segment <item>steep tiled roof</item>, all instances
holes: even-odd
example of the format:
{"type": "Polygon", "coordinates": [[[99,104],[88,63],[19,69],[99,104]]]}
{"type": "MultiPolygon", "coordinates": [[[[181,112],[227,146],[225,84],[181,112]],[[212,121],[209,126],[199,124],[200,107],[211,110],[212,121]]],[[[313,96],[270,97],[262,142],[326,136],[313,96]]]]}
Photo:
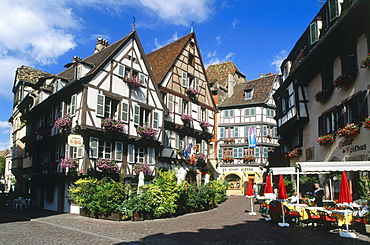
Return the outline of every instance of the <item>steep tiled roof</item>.
{"type": "Polygon", "coordinates": [[[173,65],[183,49],[190,39],[194,34],[193,32],[159,49],[147,54],[146,56],[152,69],[152,73],[157,84],[161,83],[168,72],[173,65]]]}
{"type": "MultiPolygon", "coordinates": [[[[109,46],[98,52],[91,55],[83,60],[85,62],[93,65],[94,66],[86,75],[92,74],[93,73],[103,65],[108,59],[117,49],[123,43],[132,35],[137,32],[134,31],[129,34],[123,38],[109,46]]],[[[75,67],[71,66],[70,67],[66,69],[57,75],[60,77],[66,78],[68,80],[73,80],[74,76],[74,68],[75,67]]]]}
{"type": "Polygon", "coordinates": [[[220,107],[231,106],[235,106],[246,105],[250,104],[263,103],[267,101],[272,88],[273,82],[275,80],[276,74],[265,76],[260,78],[249,81],[245,83],[239,83],[235,84],[234,89],[233,87],[234,92],[232,96],[226,97],[224,101],[220,105],[220,107]],[[245,89],[253,89],[253,96],[250,100],[245,100],[245,89]]]}
{"type": "Polygon", "coordinates": [[[18,79],[24,81],[36,84],[39,79],[39,78],[44,77],[53,76],[52,74],[39,70],[26,66],[23,65],[17,69],[17,71],[18,79]]]}
{"type": "Polygon", "coordinates": [[[210,65],[206,70],[207,77],[209,82],[212,83],[218,82],[221,85],[223,85],[227,82],[229,73],[230,74],[235,74],[235,72],[242,74],[236,66],[232,61],[228,61],[228,62],[218,64],[210,65]]]}

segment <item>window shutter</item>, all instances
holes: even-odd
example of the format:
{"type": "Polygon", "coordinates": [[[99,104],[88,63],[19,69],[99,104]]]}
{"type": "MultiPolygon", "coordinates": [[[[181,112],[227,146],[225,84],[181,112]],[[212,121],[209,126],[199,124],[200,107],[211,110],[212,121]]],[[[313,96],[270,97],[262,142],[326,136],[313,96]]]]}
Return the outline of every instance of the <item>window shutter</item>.
{"type": "Polygon", "coordinates": [[[225,132],[225,128],[223,127],[221,127],[220,130],[220,138],[224,138],[225,136],[224,137],[225,132]]]}
{"type": "Polygon", "coordinates": [[[119,69],[118,74],[123,77],[124,75],[124,66],[120,64],[119,67],[119,69]]]}
{"type": "Polygon", "coordinates": [[[77,148],[77,158],[83,158],[84,152],[84,147],[82,146],[78,147],[77,148]]]}
{"type": "Polygon", "coordinates": [[[237,127],[234,127],[234,137],[239,137],[239,127],[235,126],[237,127]]]}
{"type": "Polygon", "coordinates": [[[224,110],[224,118],[228,118],[229,116],[229,110],[224,110]]]}
{"type": "Polygon", "coordinates": [[[368,108],[367,95],[366,97],[367,91],[362,91],[360,95],[359,96],[359,100],[358,98],[359,104],[358,108],[359,110],[358,114],[359,116],[359,120],[362,121],[367,117],[368,117],[368,108]]]}
{"type": "Polygon", "coordinates": [[[312,45],[318,41],[318,33],[317,22],[315,21],[310,24],[310,35],[309,37],[310,45],[312,45]]]}
{"type": "Polygon", "coordinates": [[[233,148],[233,156],[234,158],[238,158],[238,149],[237,148],[233,148]]]}
{"type": "Polygon", "coordinates": [[[263,125],[263,136],[266,137],[267,135],[267,126],[265,125],[263,125]]]}
{"type": "Polygon", "coordinates": [[[230,117],[234,117],[234,109],[230,109],[230,117]]]}
{"type": "Polygon", "coordinates": [[[149,147],[148,148],[148,164],[150,165],[154,165],[155,163],[155,148],[149,147]]]}
{"type": "Polygon", "coordinates": [[[123,143],[121,142],[117,142],[119,141],[115,142],[115,160],[118,161],[122,161],[123,149],[123,143]]]}
{"type": "Polygon", "coordinates": [[[264,158],[268,158],[268,148],[264,147],[263,150],[263,156],[264,158]]]}
{"type": "Polygon", "coordinates": [[[186,88],[188,87],[188,82],[187,73],[186,72],[182,72],[182,86],[186,88]]]}
{"type": "Polygon", "coordinates": [[[218,158],[222,158],[223,156],[223,150],[224,149],[220,148],[218,150],[218,158]]]}
{"type": "Polygon", "coordinates": [[[250,108],[246,108],[245,111],[245,116],[250,116],[250,108]]]}
{"type": "Polygon", "coordinates": [[[329,11],[329,15],[330,21],[334,20],[335,18],[339,16],[339,5],[338,0],[330,0],[328,1],[329,11]]]}
{"type": "Polygon", "coordinates": [[[338,126],[338,128],[340,128],[344,126],[345,124],[345,115],[344,108],[343,104],[342,104],[338,106],[337,109],[338,126]]]}
{"type": "Polygon", "coordinates": [[[259,158],[260,156],[260,149],[261,148],[257,147],[255,149],[255,157],[259,158]]]}
{"type": "Polygon", "coordinates": [[[122,113],[121,117],[122,121],[127,123],[128,121],[129,110],[129,106],[127,102],[122,102],[122,113]]]}
{"type": "Polygon", "coordinates": [[[251,116],[255,116],[256,110],[255,112],[255,107],[252,107],[251,110],[250,114],[251,116]]]}
{"type": "Polygon", "coordinates": [[[139,124],[140,120],[140,107],[137,105],[135,105],[134,108],[134,124],[139,124]]]}
{"type": "Polygon", "coordinates": [[[131,144],[128,144],[128,162],[130,163],[134,163],[135,161],[135,146],[131,144]]]}
{"type": "Polygon", "coordinates": [[[178,133],[176,133],[175,136],[175,147],[176,149],[180,149],[180,144],[181,146],[180,141],[180,137],[178,133]]]}
{"type": "Polygon", "coordinates": [[[178,113],[181,114],[183,113],[183,101],[180,97],[179,99],[178,108],[178,113]]]}
{"type": "Polygon", "coordinates": [[[71,100],[69,108],[69,114],[71,115],[75,115],[76,107],[76,94],[74,94],[71,96],[71,100]]]}
{"type": "Polygon", "coordinates": [[[195,90],[196,88],[199,92],[200,88],[200,83],[198,78],[195,78],[195,90]]]}
{"type": "Polygon", "coordinates": [[[158,129],[159,127],[159,113],[157,112],[153,112],[153,128],[158,129]]]}
{"type": "Polygon", "coordinates": [[[173,113],[174,111],[173,96],[174,95],[168,94],[167,94],[167,105],[168,109],[172,110],[173,113]]]}
{"type": "Polygon", "coordinates": [[[90,146],[89,144],[90,150],[89,157],[92,158],[96,158],[98,157],[98,153],[99,139],[94,137],[90,137],[90,146]]]}
{"type": "Polygon", "coordinates": [[[96,112],[97,116],[104,116],[104,106],[105,96],[100,94],[98,94],[97,97],[97,110],[96,112]]]}
{"type": "Polygon", "coordinates": [[[277,127],[274,127],[274,138],[278,138],[278,132],[277,127]]]}

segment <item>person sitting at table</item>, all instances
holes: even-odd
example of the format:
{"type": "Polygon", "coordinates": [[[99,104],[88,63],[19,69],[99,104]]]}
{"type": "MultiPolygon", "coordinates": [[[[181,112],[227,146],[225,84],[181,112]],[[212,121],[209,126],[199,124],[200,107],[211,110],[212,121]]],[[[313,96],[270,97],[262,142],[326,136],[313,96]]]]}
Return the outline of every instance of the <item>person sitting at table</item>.
{"type": "Polygon", "coordinates": [[[289,197],[290,201],[290,203],[300,203],[300,201],[302,198],[302,197],[301,193],[297,194],[297,192],[294,192],[293,196],[289,197]]]}
{"type": "Polygon", "coordinates": [[[321,188],[319,183],[316,183],[314,184],[315,188],[314,192],[313,194],[315,198],[314,203],[315,203],[317,207],[318,206],[322,207],[323,205],[323,200],[324,192],[323,188],[321,188]]]}

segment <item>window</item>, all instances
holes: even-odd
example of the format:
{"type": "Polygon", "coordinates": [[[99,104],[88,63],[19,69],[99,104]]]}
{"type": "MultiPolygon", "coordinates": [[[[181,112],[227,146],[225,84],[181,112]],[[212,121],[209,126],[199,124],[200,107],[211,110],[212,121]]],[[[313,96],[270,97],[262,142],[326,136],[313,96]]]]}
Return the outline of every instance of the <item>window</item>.
{"type": "Polygon", "coordinates": [[[148,148],[148,161],[147,161],[149,165],[154,165],[155,163],[155,148],[149,147],[148,148]]]}
{"type": "Polygon", "coordinates": [[[266,108],[266,116],[272,118],[275,116],[275,110],[270,108],[266,108]]]}
{"type": "Polygon", "coordinates": [[[84,157],[83,156],[83,152],[84,148],[82,147],[73,147],[68,145],[66,146],[67,148],[70,147],[70,152],[72,153],[70,157],[74,158],[75,159],[84,157]]]}
{"type": "Polygon", "coordinates": [[[352,43],[354,44],[349,45],[344,51],[342,58],[342,73],[346,73],[351,72],[358,71],[357,56],[357,47],[356,43],[352,43]]]}
{"type": "Polygon", "coordinates": [[[298,148],[302,146],[302,142],[303,132],[301,128],[292,132],[292,148],[298,148]]]}
{"type": "Polygon", "coordinates": [[[319,117],[319,135],[323,135],[333,133],[337,131],[337,120],[336,113],[335,109],[334,109],[328,112],[319,117]]]}
{"type": "Polygon", "coordinates": [[[131,144],[128,144],[128,163],[134,163],[135,161],[135,146],[131,144]]]}
{"type": "Polygon", "coordinates": [[[125,73],[124,74],[125,70],[125,67],[123,65],[119,64],[118,67],[118,75],[122,77],[124,77],[125,73]]]}
{"type": "Polygon", "coordinates": [[[163,142],[163,146],[166,147],[171,147],[170,140],[171,136],[171,132],[173,131],[165,130],[164,135],[163,142]]]}
{"type": "Polygon", "coordinates": [[[167,108],[173,112],[174,112],[174,99],[173,95],[169,94],[167,94],[167,108]]]}
{"type": "Polygon", "coordinates": [[[339,2],[338,0],[328,0],[328,7],[329,17],[330,21],[332,21],[336,18],[339,17],[340,13],[340,9],[339,2]]]}
{"type": "Polygon", "coordinates": [[[159,127],[159,113],[157,112],[153,112],[153,128],[158,129],[159,127]]]}
{"type": "Polygon", "coordinates": [[[115,160],[118,161],[122,161],[123,151],[123,143],[121,142],[115,142],[115,160]]]}
{"type": "Polygon", "coordinates": [[[198,78],[195,78],[195,82],[194,87],[196,90],[200,91],[200,82],[198,78]]]}
{"type": "Polygon", "coordinates": [[[224,157],[233,157],[233,152],[234,154],[233,148],[222,148],[223,156],[224,157]]]}
{"type": "Polygon", "coordinates": [[[333,73],[333,63],[330,63],[330,64],[324,67],[322,73],[322,89],[331,88],[333,88],[333,80],[334,82],[333,73]]]}
{"type": "Polygon", "coordinates": [[[99,142],[98,156],[104,158],[111,159],[112,155],[112,143],[108,141],[103,141],[99,142]]]}
{"type": "Polygon", "coordinates": [[[140,120],[140,106],[136,105],[134,107],[134,124],[137,124],[135,125],[139,124],[140,120]]]}
{"type": "Polygon", "coordinates": [[[310,35],[309,34],[309,39],[310,45],[312,45],[316,43],[319,39],[318,25],[317,21],[310,23],[309,31],[310,35]]]}
{"type": "Polygon", "coordinates": [[[230,118],[234,117],[234,109],[226,109],[228,110],[224,110],[224,118],[230,118]]]}
{"type": "Polygon", "coordinates": [[[243,148],[233,148],[233,157],[236,158],[243,158],[243,148]]]}
{"type": "Polygon", "coordinates": [[[224,149],[220,148],[218,150],[218,158],[222,158],[223,156],[223,150],[224,149]]]}
{"type": "Polygon", "coordinates": [[[251,126],[246,126],[245,129],[245,137],[248,137],[249,136],[250,128],[253,128],[254,130],[254,132],[256,132],[255,127],[254,125],[249,125],[251,126]]]}
{"type": "Polygon", "coordinates": [[[195,64],[195,56],[193,54],[189,53],[188,63],[189,65],[194,66],[195,64]]]}
{"type": "Polygon", "coordinates": [[[254,156],[257,158],[261,157],[260,156],[260,149],[261,148],[258,147],[254,148],[254,156]]]}
{"type": "Polygon", "coordinates": [[[234,127],[234,137],[239,137],[239,127],[234,127]]]}
{"type": "Polygon", "coordinates": [[[75,115],[76,109],[76,94],[74,94],[71,96],[71,100],[70,103],[68,107],[68,113],[71,115],[75,115]]]}
{"type": "Polygon", "coordinates": [[[268,134],[268,127],[265,125],[263,125],[263,135],[265,138],[268,134]]]}
{"type": "Polygon", "coordinates": [[[225,132],[225,136],[226,138],[230,138],[234,137],[234,127],[226,127],[224,128],[225,132]]]}
{"type": "Polygon", "coordinates": [[[274,129],[274,138],[278,138],[278,131],[277,127],[272,128],[274,129]]]}
{"type": "Polygon", "coordinates": [[[100,94],[98,94],[97,103],[97,113],[96,111],[97,116],[99,116],[107,118],[112,118],[116,117],[118,101],[116,100],[100,94]]]}
{"type": "Polygon", "coordinates": [[[137,164],[138,163],[144,163],[145,153],[145,151],[143,147],[138,147],[136,159],[137,164]]]}
{"type": "Polygon", "coordinates": [[[255,107],[251,107],[249,108],[245,108],[245,116],[247,117],[251,116],[255,116],[257,114],[255,113],[256,111],[255,107]]]}
{"type": "Polygon", "coordinates": [[[175,147],[176,149],[180,149],[181,147],[181,141],[179,133],[175,133],[175,147]]]}
{"type": "Polygon", "coordinates": [[[267,147],[263,147],[263,158],[268,158],[268,148],[267,147]]]}
{"type": "Polygon", "coordinates": [[[94,137],[90,137],[90,141],[89,148],[90,148],[89,155],[90,158],[98,158],[98,153],[99,139],[94,137]]]}
{"type": "Polygon", "coordinates": [[[186,88],[188,88],[188,74],[186,72],[182,72],[182,86],[186,88]]]}
{"type": "Polygon", "coordinates": [[[82,74],[82,66],[81,65],[77,65],[76,70],[76,77],[74,78],[78,79],[81,78],[82,74]]]}
{"type": "Polygon", "coordinates": [[[253,99],[252,98],[252,94],[253,90],[251,89],[247,90],[245,90],[245,100],[253,99]]]}
{"type": "Polygon", "coordinates": [[[122,102],[122,111],[121,120],[124,122],[128,123],[129,113],[129,106],[127,102],[122,102]]]}
{"type": "Polygon", "coordinates": [[[146,86],[146,81],[147,79],[145,75],[140,73],[138,77],[140,81],[141,79],[142,83],[142,86],[146,86]]]}

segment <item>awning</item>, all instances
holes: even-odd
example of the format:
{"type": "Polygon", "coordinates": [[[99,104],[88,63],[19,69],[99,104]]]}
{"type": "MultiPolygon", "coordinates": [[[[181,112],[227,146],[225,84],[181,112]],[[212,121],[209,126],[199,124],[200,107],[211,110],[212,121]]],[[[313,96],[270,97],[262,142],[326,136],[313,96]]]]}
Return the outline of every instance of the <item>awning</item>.
{"type": "Polygon", "coordinates": [[[370,171],[370,161],[347,161],[345,162],[296,162],[296,166],[299,171],[300,174],[312,174],[327,173],[331,172],[352,171],[370,171]]]}
{"type": "Polygon", "coordinates": [[[283,175],[296,174],[296,172],[295,167],[272,167],[274,168],[270,168],[270,172],[274,175],[278,175],[282,174],[283,175]]]}

